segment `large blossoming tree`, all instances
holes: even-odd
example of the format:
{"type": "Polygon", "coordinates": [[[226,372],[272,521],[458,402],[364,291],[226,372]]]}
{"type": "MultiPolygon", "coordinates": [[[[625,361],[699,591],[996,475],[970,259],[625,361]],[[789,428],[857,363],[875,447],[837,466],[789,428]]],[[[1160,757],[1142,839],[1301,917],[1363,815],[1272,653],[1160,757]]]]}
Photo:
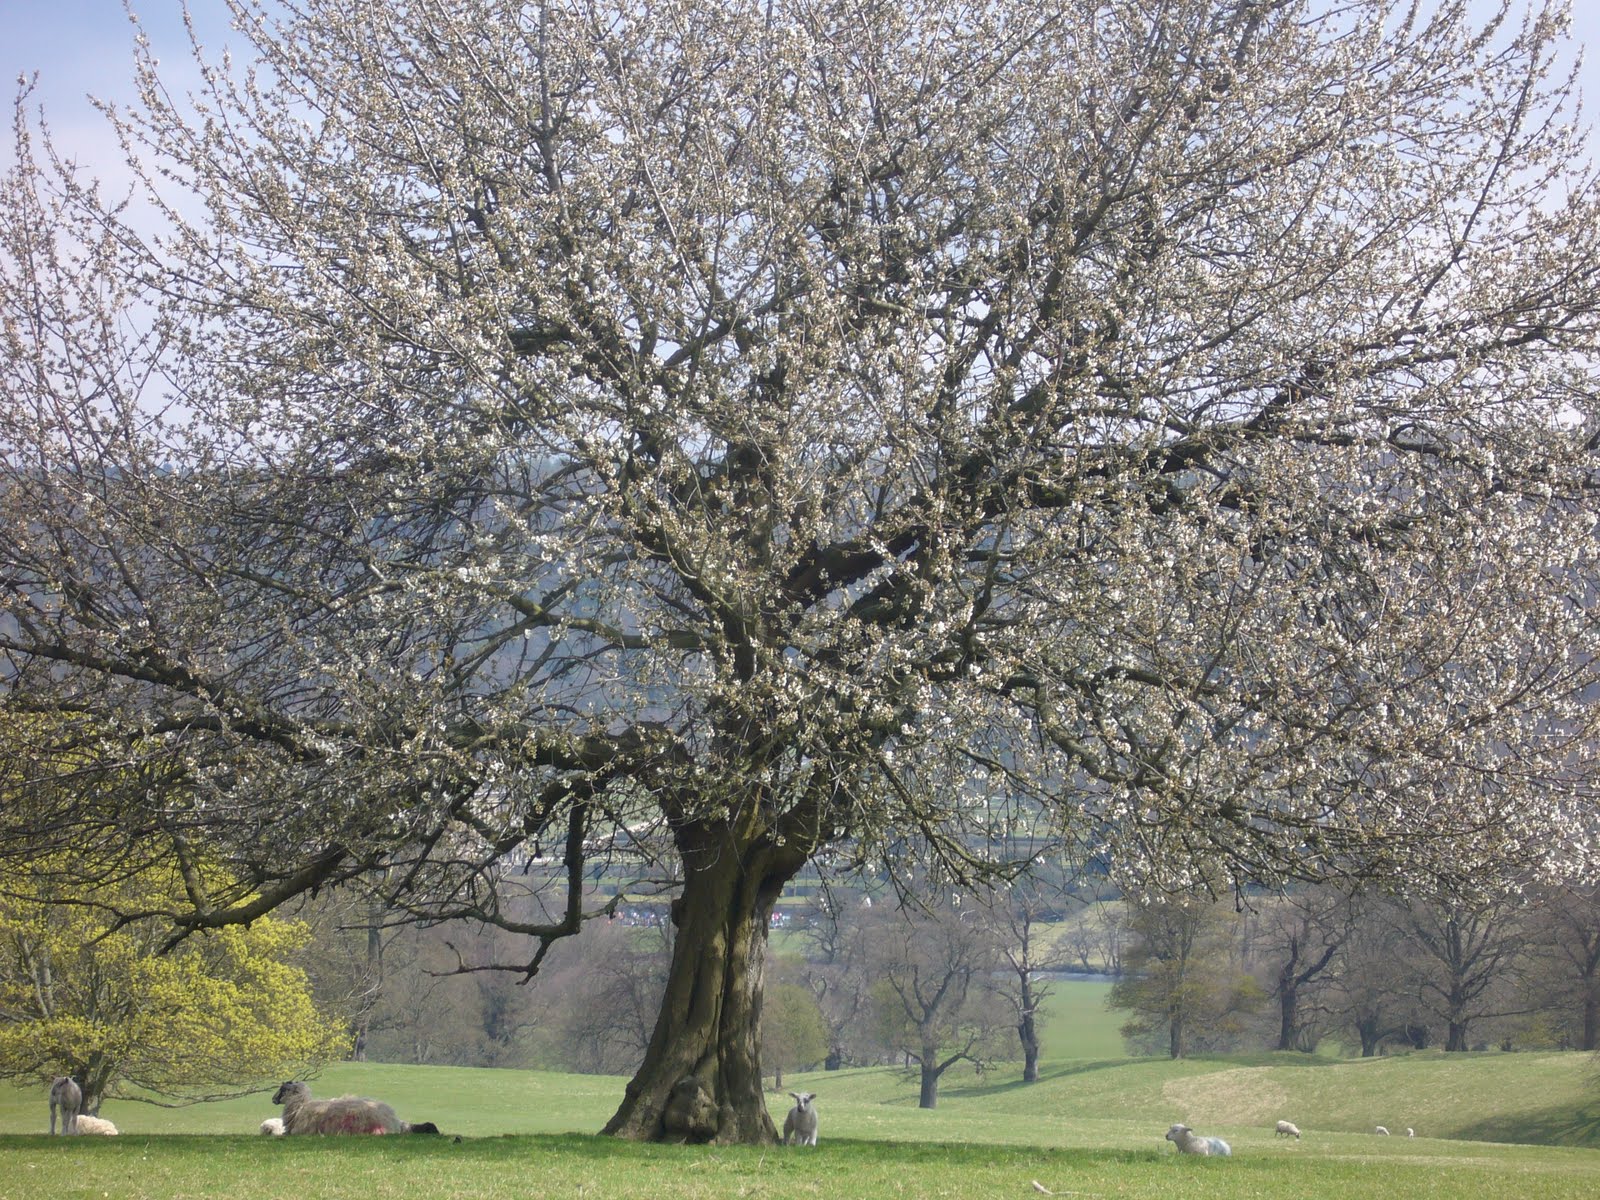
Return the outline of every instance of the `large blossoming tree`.
{"type": "Polygon", "coordinates": [[[470,914],[527,934],[530,973],[552,940],[580,929],[596,856],[661,848],[679,877],[674,960],[651,1047],[608,1130],[626,1136],[771,1140],[757,1057],[765,928],[785,881],[828,846],[861,855],[919,844],[971,873],[1051,837],[1079,838],[1130,877],[1170,888],[1340,874],[1444,885],[1560,873],[1590,847],[1594,416],[1600,205],[1567,113],[1556,16],[1475,31],[1460,7],[1210,0],[1049,7],[1009,0],[578,0],[236,4],[239,61],[208,53],[200,91],[175,98],[145,56],[140,105],[115,117],[166,221],[155,235],[59,162],[26,120],[1,202],[0,684],[7,707],[56,714],[27,750],[34,791],[0,820],[0,852],[30,857],[69,843],[105,871],[156,846],[192,883],[162,914],[177,934],[247,922],[298,894],[362,877],[415,917],[470,914]],[[552,872],[569,886],[541,909],[505,887],[552,872]],[[233,886],[206,887],[200,862],[220,863],[233,886]]]}

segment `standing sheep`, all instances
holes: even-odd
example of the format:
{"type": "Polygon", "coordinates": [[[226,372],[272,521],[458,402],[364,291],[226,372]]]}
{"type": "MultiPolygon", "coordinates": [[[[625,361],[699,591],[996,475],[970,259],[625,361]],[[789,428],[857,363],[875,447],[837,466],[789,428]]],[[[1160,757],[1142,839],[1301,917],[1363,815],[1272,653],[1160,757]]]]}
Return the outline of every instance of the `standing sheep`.
{"type": "Polygon", "coordinates": [[[1298,1141],[1301,1137],[1301,1132],[1294,1123],[1284,1120],[1280,1120],[1276,1122],[1275,1136],[1292,1136],[1298,1141]]]}
{"type": "Polygon", "coordinates": [[[50,1133],[55,1136],[58,1110],[61,1116],[61,1134],[66,1135],[78,1133],[77,1123],[82,1106],[82,1093],[78,1084],[70,1076],[60,1076],[53,1079],[49,1091],[50,1133]]]}
{"type": "Polygon", "coordinates": [[[783,1143],[816,1146],[818,1138],[818,1116],[813,1104],[816,1094],[791,1092],[796,1104],[786,1116],[783,1134],[783,1143]]]}
{"type": "Polygon", "coordinates": [[[1177,1123],[1171,1126],[1165,1135],[1166,1140],[1173,1141],[1180,1153],[1207,1156],[1231,1156],[1231,1147],[1222,1138],[1195,1134],[1190,1128],[1183,1124],[1177,1123]]]}
{"type": "Polygon", "coordinates": [[[91,1115],[84,1114],[77,1117],[77,1133],[82,1134],[91,1134],[109,1136],[118,1136],[118,1130],[110,1120],[91,1115]]]}

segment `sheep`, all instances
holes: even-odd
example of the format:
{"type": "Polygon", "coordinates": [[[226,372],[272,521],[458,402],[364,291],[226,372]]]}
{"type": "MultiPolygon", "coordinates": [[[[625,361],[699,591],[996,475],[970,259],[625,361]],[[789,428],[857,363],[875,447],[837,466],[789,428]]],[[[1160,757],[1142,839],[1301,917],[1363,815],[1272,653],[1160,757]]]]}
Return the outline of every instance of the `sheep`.
{"type": "Polygon", "coordinates": [[[279,1117],[273,1117],[262,1120],[259,1129],[260,1134],[268,1136],[283,1136],[286,1131],[283,1119],[279,1117]]]}
{"type": "Polygon", "coordinates": [[[82,1134],[91,1134],[109,1136],[118,1136],[118,1130],[110,1120],[87,1114],[82,1114],[77,1119],[77,1133],[82,1134]]]}
{"type": "Polygon", "coordinates": [[[1171,1126],[1165,1135],[1166,1140],[1173,1141],[1180,1153],[1208,1156],[1231,1156],[1231,1150],[1227,1142],[1220,1138],[1195,1134],[1190,1128],[1180,1122],[1171,1126]]]}
{"type": "Polygon", "coordinates": [[[49,1089],[50,1135],[56,1135],[58,1111],[61,1117],[61,1135],[68,1135],[78,1133],[77,1123],[82,1106],[82,1092],[78,1084],[69,1076],[58,1076],[53,1079],[49,1089]]]}
{"type": "Polygon", "coordinates": [[[1278,1120],[1276,1123],[1276,1129],[1275,1136],[1292,1136],[1298,1141],[1301,1137],[1301,1132],[1294,1123],[1284,1120],[1278,1120]]]}
{"type": "Polygon", "coordinates": [[[784,1123],[783,1140],[785,1144],[794,1144],[816,1146],[818,1139],[818,1116],[813,1104],[815,1093],[803,1092],[790,1092],[796,1103],[787,1115],[784,1123]]]}
{"type": "Polygon", "coordinates": [[[1390,1131],[1382,1125],[1376,1125],[1373,1132],[1377,1135],[1386,1136],[1390,1136],[1390,1131]]]}
{"type": "Polygon", "coordinates": [[[290,1080],[280,1084],[271,1102],[283,1105],[284,1134],[384,1134],[404,1132],[407,1127],[389,1104],[366,1098],[346,1096],[325,1100],[314,1100],[306,1082],[290,1080]]]}
{"type": "Polygon", "coordinates": [[[1406,1131],[1406,1137],[1415,1137],[1415,1132],[1413,1128],[1408,1127],[1406,1131]]]}

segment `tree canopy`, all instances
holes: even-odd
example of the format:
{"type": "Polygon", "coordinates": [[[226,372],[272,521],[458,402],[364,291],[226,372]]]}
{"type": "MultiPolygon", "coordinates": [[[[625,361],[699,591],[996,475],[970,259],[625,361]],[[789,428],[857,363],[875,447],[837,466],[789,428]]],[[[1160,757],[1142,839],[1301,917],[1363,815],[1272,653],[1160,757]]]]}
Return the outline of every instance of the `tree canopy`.
{"type": "Polygon", "coordinates": [[[1600,211],[1557,61],[1563,22],[1552,10],[1478,30],[1463,7],[1202,0],[1047,9],[1013,0],[635,0],[265,5],[234,2],[243,53],[207,55],[200,91],[176,98],[144,55],[139,107],[114,116],[167,229],[143,234],[18,115],[18,163],[0,186],[0,687],[7,707],[61,717],[32,753],[30,820],[0,817],[0,854],[26,858],[75,844],[107,873],[154,842],[191,883],[159,911],[178,935],[248,923],[304,891],[367,878],[417,917],[476,916],[528,936],[523,972],[588,916],[582,885],[597,855],[662,856],[677,880],[675,958],[651,1048],[608,1130],[627,1136],[770,1140],[756,1044],[768,914],[787,879],[827,847],[862,858],[916,844],[969,876],[1071,839],[1133,881],[1174,889],[1335,875],[1470,884],[1572,871],[1593,845],[1595,355],[1600,211]],[[500,883],[524,869],[567,884],[542,911],[501,905],[500,883]],[[717,1115],[682,1124],[667,1101],[692,1074],[717,1115]],[[194,866],[225,862],[229,883],[203,886],[194,866]],[[91,760],[107,786],[74,787],[91,760]]]}
{"type": "Polygon", "coordinates": [[[95,1109],[106,1096],[183,1103],[247,1093],[333,1057],[345,1045],[340,1025],[315,1010],[305,972],[292,962],[306,935],[302,924],[266,916],[247,928],[231,926],[188,941],[169,954],[154,953],[171,931],[153,919],[119,926],[115,913],[163,905],[177,881],[169,874],[154,869],[113,889],[75,887],[69,876],[0,874],[0,1077],[28,1080],[68,1073],[83,1082],[86,1103],[95,1109]]]}

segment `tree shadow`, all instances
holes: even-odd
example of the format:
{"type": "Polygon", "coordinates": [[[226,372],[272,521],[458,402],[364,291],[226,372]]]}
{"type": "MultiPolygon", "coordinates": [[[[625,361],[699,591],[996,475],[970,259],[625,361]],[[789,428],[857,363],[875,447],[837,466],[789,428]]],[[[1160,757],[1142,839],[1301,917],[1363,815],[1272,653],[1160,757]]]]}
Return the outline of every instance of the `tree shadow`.
{"type": "MultiPolygon", "coordinates": [[[[1122,1058],[1101,1060],[1079,1060],[1040,1069],[1038,1081],[1030,1084],[1019,1079],[991,1083],[977,1082],[941,1085],[940,1096],[981,1098],[1002,1095],[1038,1086],[1044,1083],[1138,1064],[1142,1060],[1122,1058]]],[[[1165,1062],[1161,1058],[1149,1061],[1165,1062]]]]}
{"type": "Polygon", "coordinates": [[[1600,1147],[1600,1100],[1572,1106],[1559,1106],[1492,1116],[1460,1128],[1454,1136],[1472,1140],[1581,1147],[1600,1147]]]}

